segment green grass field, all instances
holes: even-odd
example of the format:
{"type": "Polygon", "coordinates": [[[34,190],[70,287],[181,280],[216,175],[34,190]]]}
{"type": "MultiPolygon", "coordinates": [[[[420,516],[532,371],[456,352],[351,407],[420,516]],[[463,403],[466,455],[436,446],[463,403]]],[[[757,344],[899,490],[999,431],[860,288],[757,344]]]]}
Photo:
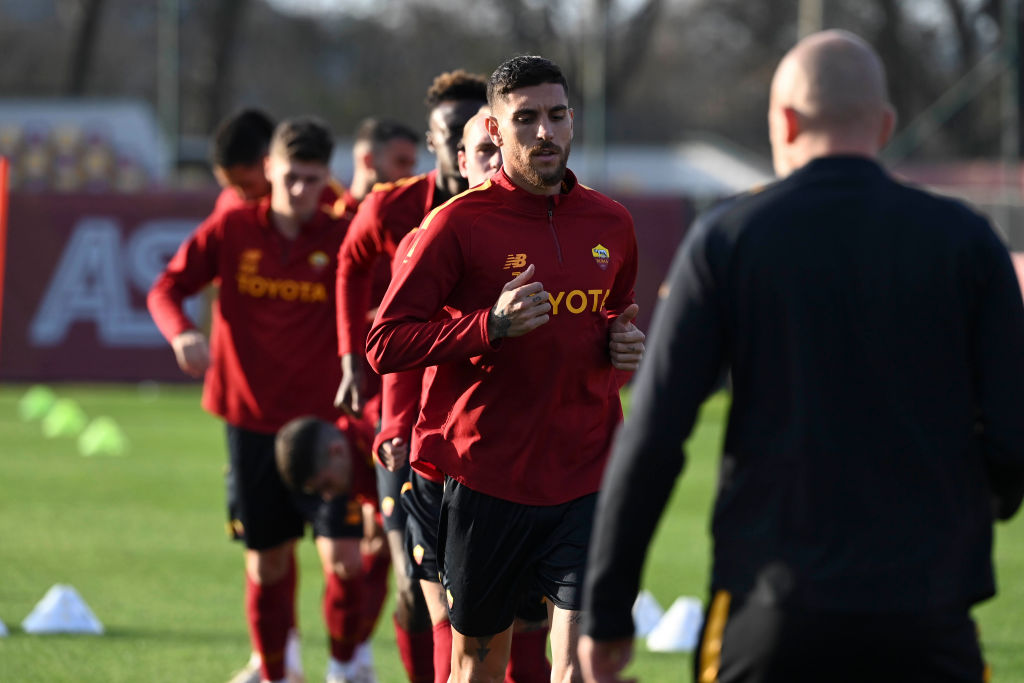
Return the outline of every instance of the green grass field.
{"type": "MultiPolygon", "coordinates": [[[[72,439],[45,439],[38,422],[21,422],[16,408],[26,386],[0,386],[0,617],[11,633],[0,641],[0,683],[75,681],[219,682],[245,662],[249,649],[244,618],[241,550],[225,538],[223,475],[225,460],[222,424],[199,409],[196,386],[54,386],[58,396],[77,399],[89,416],[110,415],[124,427],[132,448],[126,457],[81,457],[72,439]],[[72,584],[107,628],[104,636],[30,636],[21,631],[20,623],[49,587],[57,583],[72,584]]],[[[706,404],[700,424],[689,445],[690,463],[678,485],[648,561],[645,583],[666,609],[678,595],[705,597],[709,544],[707,522],[726,402],[719,396],[706,404]]],[[[984,645],[996,681],[1024,681],[1024,524],[1018,519],[999,528],[996,547],[1001,596],[976,610],[984,645]]],[[[304,661],[309,681],[322,680],[327,655],[319,605],[322,582],[312,543],[305,542],[301,547],[300,614],[304,661]]],[[[647,682],[690,680],[687,655],[649,653],[641,645],[630,672],[647,682]]],[[[403,681],[387,607],[373,640],[379,677],[386,683],[403,681]]]]}

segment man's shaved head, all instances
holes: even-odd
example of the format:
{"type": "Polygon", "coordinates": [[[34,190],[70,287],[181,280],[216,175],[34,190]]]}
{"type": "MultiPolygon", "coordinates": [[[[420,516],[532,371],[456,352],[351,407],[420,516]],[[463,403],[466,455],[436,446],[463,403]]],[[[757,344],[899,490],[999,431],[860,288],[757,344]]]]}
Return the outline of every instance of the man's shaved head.
{"type": "Polygon", "coordinates": [[[771,87],[770,123],[777,170],[782,176],[799,165],[779,168],[779,153],[793,150],[778,149],[804,137],[798,144],[817,142],[817,151],[831,153],[859,153],[873,157],[887,138],[893,124],[893,111],[889,103],[884,66],[874,49],[855,34],[839,30],[829,30],[813,34],[802,40],[785,55],[775,73],[771,87]],[[787,118],[799,127],[795,134],[785,126],[787,118]],[[841,149],[821,149],[823,141],[826,147],[837,146],[841,149]]]}

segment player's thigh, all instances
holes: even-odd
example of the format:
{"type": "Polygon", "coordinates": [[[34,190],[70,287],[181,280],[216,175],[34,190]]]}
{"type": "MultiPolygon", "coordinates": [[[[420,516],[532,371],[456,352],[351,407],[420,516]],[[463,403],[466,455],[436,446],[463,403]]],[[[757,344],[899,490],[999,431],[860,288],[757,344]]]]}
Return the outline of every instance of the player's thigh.
{"type": "Polygon", "coordinates": [[[476,683],[500,683],[504,681],[511,650],[512,630],[511,626],[502,632],[484,636],[466,636],[453,627],[452,634],[452,669],[450,679],[453,683],[471,682],[476,683]]]}
{"type": "Polygon", "coordinates": [[[414,580],[439,582],[439,571],[436,551],[443,493],[443,484],[431,481],[413,472],[410,477],[410,484],[402,494],[401,502],[406,514],[404,546],[408,575],[414,580]]]}
{"type": "Polygon", "coordinates": [[[593,523],[596,494],[591,494],[557,506],[543,508],[543,522],[541,526],[544,530],[545,537],[536,555],[536,563],[530,581],[554,606],[567,611],[580,611],[582,604],[582,588],[585,577],[586,563],[593,523]]]}
{"type": "Polygon", "coordinates": [[[450,621],[457,632],[467,636],[492,636],[511,627],[527,573],[535,558],[535,549],[543,536],[538,528],[535,509],[482,494],[449,479],[444,488],[437,544],[438,562],[446,594],[450,621]]]}
{"type": "Polygon", "coordinates": [[[268,550],[302,536],[305,522],[301,513],[294,505],[291,494],[281,480],[277,470],[274,454],[274,434],[266,434],[226,425],[229,463],[225,478],[230,531],[235,539],[243,541],[248,549],[256,551],[268,550]]]}
{"type": "Polygon", "coordinates": [[[404,531],[406,518],[406,514],[400,502],[403,489],[409,483],[410,469],[407,465],[394,472],[389,471],[379,463],[375,463],[378,497],[384,525],[386,531],[404,531]]]}

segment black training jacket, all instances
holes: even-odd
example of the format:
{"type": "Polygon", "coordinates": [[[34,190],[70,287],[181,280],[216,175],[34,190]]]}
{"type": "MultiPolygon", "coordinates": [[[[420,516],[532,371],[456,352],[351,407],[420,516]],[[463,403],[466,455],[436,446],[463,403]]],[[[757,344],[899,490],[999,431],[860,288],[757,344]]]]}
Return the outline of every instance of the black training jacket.
{"type": "Polygon", "coordinates": [[[646,356],[634,382],[631,414],[618,435],[600,496],[586,585],[585,631],[601,640],[632,635],[630,612],[647,546],[685,458],[680,446],[693,425],[699,406],[727,368],[734,387],[712,524],[714,544],[711,588],[779,605],[831,611],[910,612],[964,607],[995,594],[991,554],[993,518],[1013,515],[1024,491],[1024,306],[1009,254],[986,220],[960,203],[896,182],[876,162],[860,157],[828,157],[815,160],[773,185],[720,204],[699,219],[680,246],[653,323],[646,356]]]}

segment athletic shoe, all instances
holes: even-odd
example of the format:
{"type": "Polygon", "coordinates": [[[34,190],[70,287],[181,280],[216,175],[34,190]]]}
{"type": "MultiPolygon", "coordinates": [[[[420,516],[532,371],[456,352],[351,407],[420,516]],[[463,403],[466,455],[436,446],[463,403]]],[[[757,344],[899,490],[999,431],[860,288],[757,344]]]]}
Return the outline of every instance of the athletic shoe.
{"type": "Polygon", "coordinates": [[[378,683],[373,666],[371,653],[368,644],[364,644],[357,647],[352,659],[347,662],[340,662],[330,657],[328,663],[328,669],[326,677],[326,683],[378,683]]]}
{"type": "Polygon", "coordinates": [[[259,654],[254,652],[251,655],[246,665],[229,679],[228,683],[261,683],[261,659],[259,654]]]}

